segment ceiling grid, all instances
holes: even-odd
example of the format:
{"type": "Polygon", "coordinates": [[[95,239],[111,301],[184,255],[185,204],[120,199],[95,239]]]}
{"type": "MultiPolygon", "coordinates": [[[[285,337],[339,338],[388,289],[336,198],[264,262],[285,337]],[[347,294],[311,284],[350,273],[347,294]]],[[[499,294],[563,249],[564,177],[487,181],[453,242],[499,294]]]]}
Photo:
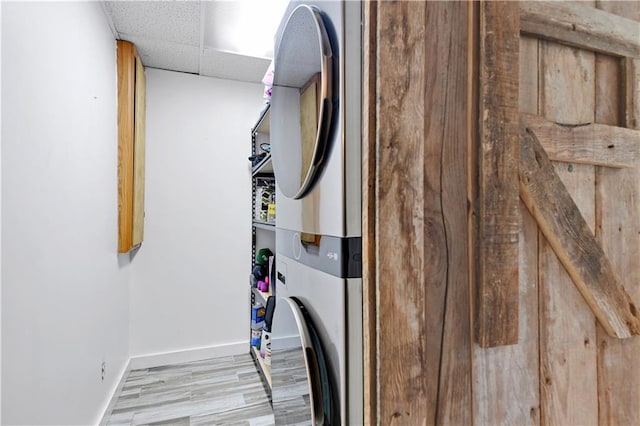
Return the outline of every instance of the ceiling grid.
{"type": "Polygon", "coordinates": [[[102,1],[110,26],[116,38],[129,41],[135,44],[145,66],[206,76],[259,83],[270,63],[273,55],[273,34],[286,5],[286,0],[261,1],[238,0],[234,1],[148,1],[140,2],[118,1],[102,1]]]}

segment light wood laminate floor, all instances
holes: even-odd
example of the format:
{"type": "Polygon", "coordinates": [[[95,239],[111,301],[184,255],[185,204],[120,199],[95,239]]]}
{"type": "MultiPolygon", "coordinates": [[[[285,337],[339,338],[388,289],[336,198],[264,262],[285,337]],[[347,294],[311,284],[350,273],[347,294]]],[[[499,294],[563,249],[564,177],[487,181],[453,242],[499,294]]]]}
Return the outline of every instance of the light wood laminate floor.
{"type": "Polygon", "coordinates": [[[108,420],[106,425],[230,425],[265,426],[274,424],[272,408],[251,356],[248,354],[131,371],[108,420]]]}

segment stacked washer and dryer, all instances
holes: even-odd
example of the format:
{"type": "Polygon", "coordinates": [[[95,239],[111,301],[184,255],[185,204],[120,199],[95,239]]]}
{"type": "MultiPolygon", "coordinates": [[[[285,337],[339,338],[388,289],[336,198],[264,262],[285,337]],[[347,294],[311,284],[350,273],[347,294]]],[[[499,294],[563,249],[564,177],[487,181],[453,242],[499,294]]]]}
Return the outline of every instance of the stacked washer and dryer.
{"type": "Polygon", "coordinates": [[[362,68],[361,2],[316,1],[290,3],[276,36],[275,72],[271,104],[271,133],[272,155],[277,185],[276,254],[276,305],[272,326],[272,399],[276,424],[354,425],[363,423],[363,387],[361,237],[361,103],[362,68]]]}

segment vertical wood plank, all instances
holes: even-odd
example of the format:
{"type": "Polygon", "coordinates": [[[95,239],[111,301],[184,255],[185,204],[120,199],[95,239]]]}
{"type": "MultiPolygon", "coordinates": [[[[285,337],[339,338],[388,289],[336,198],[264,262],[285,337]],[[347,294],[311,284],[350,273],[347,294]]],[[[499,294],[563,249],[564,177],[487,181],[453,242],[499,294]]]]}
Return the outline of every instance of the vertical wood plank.
{"type": "MultiPolygon", "coordinates": [[[[626,290],[634,301],[640,301],[640,198],[640,164],[635,169],[615,170],[602,167],[597,168],[596,195],[596,235],[618,275],[623,278],[626,290]]],[[[610,338],[599,325],[597,330],[598,352],[598,375],[599,423],[603,425],[615,424],[624,425],[640,424],[640,363],[637,358],[640,351],[640,337],[621,340],[610,338]]],[[[637,129],[640,122],[636,117],[639,99],[640,74],[634,75],[633,59],[628,58],[621,61],[604,55],[596,55],[596,123],[623,126],[637,129]]],[[[640,20],[640,2],[598,2],[598,8],[632,19],[640,20]]]]}
{"type": "MultiPolygon", "coordinates": [[[[525,207],[521,205],[521,227],[519,241],[519,289],[520,293],[519,308],[520,319],[519,324],[518,345],[482,349],[476,345],[474,352],[474,421],[476,425],[540,425],[538,314],[538,231],[535,221],[530,215],[525,207]]],[[[538,42],[535,38],[522,37],[520,41],[519,90],[519,99],[520,111],[535,114],[538,110],[538,42]]]]}
{"type": "Polygon", "coordinates": [[[624,58],[624,93],[625,123],[626,127],[637,129],[640,129],[640,59],[636,58],[624,58]]]}
{"type": "MultiPolygon", "coordinates": [[[[468,128],[475,125],[477,118],[468,108],[471,99],[468,81],[469,63],[469,52],[473,46],[469,15],[472,6],[464,2],[429,2],[427,6],[426,67],[428,78],[425,100],[425,151],[437,151],[437,157],[425,156],[426,168],[440,169],[440,216],[432,216],[434,212],[430,207],[425,210],[426,222],[438,220],[442,222],[444,233],[444,247],[430,247],[424,250],[429,257],[432,252],[440,252],[445,256],[446,266],[444,281],[438,282],[427,276],[428,311],[438,299],[431,302],[431,288],[444,287],[442,338],[435,424],[444,425],[472,425],[471,362],[471,330],[470,323],[471,307],[469,285],[468,243],[471,238],[467,220],[467,164],[468,128]],[[434,101],[438,108],[427,108],[434,101]],[[435,63],[428,59],[441,58],[435,63]]],[[[425,187],[431,187],[432,182],[426,180],[425,187]]],[[[436,297],[441,295],[441,291],[435,290],[436,297]]]]}
{"type": "Polygon", "coordinates": [[[477,342],[483,347],[515,344],[518,340],[518,237],[520,225],[518,187],[517,183],[519,151],[518,134],[518,63],[519,37],[519,2],[483,1],[480,6],[480,137],[481,141],[479,159],[479,234],[477,294],[477,342]]]}
{"type": "Polygon", "coordinates": [[[133,191],[133,209],[132,214],[133,218],[132,229],[132,245],[136,246],[142,243],[144,231],[144,207],[145,185],[145,137],[146,115],[146,82],[144,66],[138,55],[135,56],[135,81],[134,144],[133,160],[134,164],[133,191]]]}
{"type": "MultiPolygon", "coordinates": [[[[617,170],[600,167],[597,174],[598,224],[596,235],[614,269],[623,280],[626,289],[633,301],[640,301],[640,263],[638,258],[640,251],[640,174],[638,168],[617,170]]],[[[600,424],[640,424],[640,363],[637,358],[640,351],[640,336],[622,340],[609,337],[602,328],[598,325],[598,363],[600,418],[600,424]]]]}
{"type": "Polygon", "coordinates": [[[134,145],[134,85],[135,77],[134,48],[132,43],[118,40],[117,45],[118,113],[118,246],[118,252],[123,253],[128,252],[132,245],[132,224],[134,167],[133,163],[134,145]]]}
{"type": "MultiPolygon", "coordinates": [[[[540,319],[541,424],[573,424],[588,425],[597,423],[598,415],[596,364],[596,345],[595,318],[544,237],[540,233],[539,238],[540,319]]],[[[594,122],[594,54],[550,42],[540,41],[540,111],[544,117],[555,122],[573,124],[594,122]]],[[[594,166],[556,163],[556,171],[571,194],[586,221],[594,229],[594,166]]]]}
{"type": "Polygon", "coordinates": [[[426,75],[424,71],[425,22],[426,4],[421,2],[379,2],[378,6],[377,87],[377,116],[376,121],[378,166],[377,207],[377,250],[378,314],[379,318],[377,339],[379,380],[378,399],[379,424],[427,424],[434,406],[427,389],[430,364],[428,350],[433,343],[427,330],[430,326],[424,311],[430,301],[426,297],[427,280],[442,283],[446,263],[445,255],[441,255],[443,243],[442,217],[437,192],[439,182],[432,188],[425,188],[425,183],[430,181],[428,174],[439,176],[439,170],[430,170],[425,163],[426,150],[423,141],[425,126],[424,96],[426,75]],[[425,252],[427,246],[433,244],[433,254],[425,252]],[[425,210],[425,206],[435,209],[434,213],[425,210]],[[429,216],[437,216],[437,221],[431,222],[429,216]]]}
{"type": "Polygon", "coordinates": [[[377,264],[376,247],[376,226],[377,222],[376,195],[377,180],[376,159],[376,76],[377,34],[377,1],[364,2],[363,69],[363,92],[362,161],[363,192],[362,197],[363,215],[362,220],[363,296],[364,392],[364,424],[371,425],[376,425],[378,416],[377,409],[377,368],[376,349],[378,320],[376,313],[376,292],[379,284],[376,277],[377,264]]]}

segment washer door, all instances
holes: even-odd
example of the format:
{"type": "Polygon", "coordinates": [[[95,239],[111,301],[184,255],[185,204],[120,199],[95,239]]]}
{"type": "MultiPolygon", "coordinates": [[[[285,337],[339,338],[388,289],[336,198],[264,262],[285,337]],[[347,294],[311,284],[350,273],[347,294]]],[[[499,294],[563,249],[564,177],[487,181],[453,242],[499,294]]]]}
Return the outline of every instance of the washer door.
{"type": "Polygon", "coordinates": [[[274,78],[271,103],[270,137],[274,170],[278,187],[286,197],[296,199],[302,198],[308,193],[319,176],[327,149],[333,107],[332,86],[332,50],[322,16],[316,7],[301,5],[293,10],[284,27],[281,38],[276,50],[274,65],[274,78]]]}
{"type": "Polygon", "coordinates": [[[328,371],[319,338],[302,303],[297,298],[279,298],[276,303],[272,326],[271,351],[272,397],[275,425],[303,424],[312,425],[335,425],[338,418],[338,408],[335,402],[328,371]]]}

